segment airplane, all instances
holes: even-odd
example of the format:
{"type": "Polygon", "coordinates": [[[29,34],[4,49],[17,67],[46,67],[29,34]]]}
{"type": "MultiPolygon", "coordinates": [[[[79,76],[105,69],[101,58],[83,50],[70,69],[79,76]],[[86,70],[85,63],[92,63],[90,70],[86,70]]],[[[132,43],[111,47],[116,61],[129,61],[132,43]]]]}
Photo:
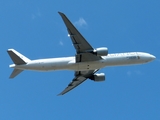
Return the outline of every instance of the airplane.
{"type": "Polygon", "coordinates": [[[155,56],[148,53],[142,52],[132,52],[108,54],[108,48],[104,47],[96,48],[96,49],[91,46],[75,27],[66,16],[63,12],[57,12],[59,13],[67,28],[69,36],[70,36],[71,40],[76,51],[76,55],[71,57],[52,58],[31,60],[20,53],[13,49],[8,49],[7,51],[14,64],[9,65],[10,68],[14,68],[13,72],[11,73],[10,78],[14,78],[24,70],[46,71],[65,70],[73,70],[74,72],[74,77],[73,79],[64,90],[60,93],[57,95],[63,95],[76,87],[88,79],[92,80],[96,82],[105,81],[105,74],[103,73],[96,73],[98,70],[105,67],[114,66],[132,65],[139,64],[147,63],[154,60],[156,58],[155,56]]]}

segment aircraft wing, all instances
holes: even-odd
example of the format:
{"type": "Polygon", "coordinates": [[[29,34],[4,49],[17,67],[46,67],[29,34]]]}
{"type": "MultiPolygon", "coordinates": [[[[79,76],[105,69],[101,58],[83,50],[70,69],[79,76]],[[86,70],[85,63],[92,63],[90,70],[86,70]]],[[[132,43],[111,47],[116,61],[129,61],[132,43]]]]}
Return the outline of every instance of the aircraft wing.
{"type": "Polygon", "coordinates": [[[73,44],[77,52],[78,53],[82,53],[87,51],[94,50],[92,47],[85,39],[74,26],[65,15],[66,14],[64,14],[60,12],[58,12],[61,16],[67,28],[69,34],[71,38],[73,44]]]}
{"type": "Polygon", "coordinates": [[[77,62],[95,61],[98,60],[102,59],[102,58],[91,53],[89,52],[92,52],[94,49],[93,48],[85,39],[74,26],[65,15],[66,14],[64,14],[60,12],[59,13],[61,16],[66,26],[71,39],[74,46],[76,50],[77,54],[76,58],[77,58],[76,61],[77,62]],[[79,57],[81,58],[81,61],[79,60],[78,56],[79,57]]]}
{"type": "Polygon", "coordinates": [[[76,87],[82,83],[87,79],[91,77],[94,73],[98,71],[98,68],[97,70],[83,71],[76,71],[75,73],[75,77],[68,85],[60,94],[57,95],[63,95],[76,87]]]}
{"type": "MultiPolygon", "coordinates": [[[[62,18],[66,26],[71,39],[73,44],[75,48],[77,53],[75,57],[76,61],[77,62],[81,62],[94,61],[102,59],[100,56],[97,56],[91,52],[95,51],[94,50],[94,49],[85,39],[74,26],[69,20],[66,16],[66,15],[60,12],[58,12],[62,18]]],[[[98,68],[97,70],[81,71],[76,71],[75,73],[75,77],[73,79],[68,85],[59,95],[63,95],[76,87],[92,76],[94,73],[98,71],[98,68]]]]}

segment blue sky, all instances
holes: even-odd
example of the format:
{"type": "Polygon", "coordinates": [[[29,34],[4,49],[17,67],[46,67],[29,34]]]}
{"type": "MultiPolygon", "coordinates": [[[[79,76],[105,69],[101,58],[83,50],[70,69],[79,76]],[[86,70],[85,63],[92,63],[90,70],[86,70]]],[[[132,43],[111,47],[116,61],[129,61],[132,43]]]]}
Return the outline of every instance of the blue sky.
{"type": "Polygon", "coordinates": [[[159,51],[160,45],[160,0],[108,0],[102,0],[99,2],[92,0],[84,1],[86,0],[77,1],[73,0],[67,1],[58,1],[48,0],[44,1],[40,0],[0,0],[0,37],[1,45],[0,49],[1,63],[0,90],[0,120],[30,120],[34,119],[43,120],[62,120],[66,119],[75,120],[90,119],[95,120],[100,119],[117,120],[160,120],[160,55],[159,51]],[[72,56],[76,53],[70,39],[67,35],[67,30],[59,14],[57,12],[59,11],[64,12],[77,28],[93,47],[100,47],[105,46],[109,49],[109,53],[139,51],[151,53],[157,57],[157,59],[150,63],[142,65],[118,67],[108,67],[99,71],[106,73],[106,81],[104,82],[98,83],[88,80],[70,92],[63,96],[55,96],[65,88],[72,79],[74,73],[71,71],[39,72],[25,71],[12,80],[8,79],[12,69],[8,67],[12,62],[7,53],[6,49],[13,48],[32,59],[67,56],[72,56]]]}

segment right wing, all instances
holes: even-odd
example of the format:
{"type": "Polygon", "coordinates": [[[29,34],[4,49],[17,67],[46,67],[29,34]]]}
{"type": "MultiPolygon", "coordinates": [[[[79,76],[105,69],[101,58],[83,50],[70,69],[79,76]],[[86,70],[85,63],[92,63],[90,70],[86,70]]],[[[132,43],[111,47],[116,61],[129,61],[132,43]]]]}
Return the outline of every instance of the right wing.
{"type": "Polygon", "coordinates": [[[97,56],[91,53],[95,50],[93,48],[86,40],[79,32],[64,14],[60,12],[58,12],[61,16],[66,26],[71,39],[73,44],[75,48],[77,53],[76,58],[76,62],[81,62],[94,61],[102,59],[100,56],[97,56]]]}
{"type": "Polygon", "coordinates": [[[73,44],[77,52],[78,53],[82,53],[88,51],[94,50],[92,47],[85,39],[74,26],[65,15],[66,14],[64,14],[60,12],[58,12],[61,16],[67,28],[69,34],[71,38],[73,44]]]}
{"type": "Polygon", "coordinates": [[[82,83],[87,79],[91,77],[94,73],[98,71],[98,68],[97,70],[83,71],[76,71],[75,73],[75,77],[68,85],[60,94],[57,95],[63,95],[76,87],[82,83]]]}

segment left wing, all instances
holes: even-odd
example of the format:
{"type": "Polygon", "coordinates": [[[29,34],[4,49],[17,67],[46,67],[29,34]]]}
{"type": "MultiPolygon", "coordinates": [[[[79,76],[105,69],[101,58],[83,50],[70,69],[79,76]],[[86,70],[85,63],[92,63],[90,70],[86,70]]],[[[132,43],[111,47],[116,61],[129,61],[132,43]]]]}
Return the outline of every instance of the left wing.
{"type": "Polygon", "coordinates": [[[60,94],[57,95],[63,95],[68,92],[82,83],[87,79],[91,77],[94,73],[98,71],[98,68],[97,70],[83,71],[76,71],[75,73],[75,77],[68,85],[60,94]]]}

